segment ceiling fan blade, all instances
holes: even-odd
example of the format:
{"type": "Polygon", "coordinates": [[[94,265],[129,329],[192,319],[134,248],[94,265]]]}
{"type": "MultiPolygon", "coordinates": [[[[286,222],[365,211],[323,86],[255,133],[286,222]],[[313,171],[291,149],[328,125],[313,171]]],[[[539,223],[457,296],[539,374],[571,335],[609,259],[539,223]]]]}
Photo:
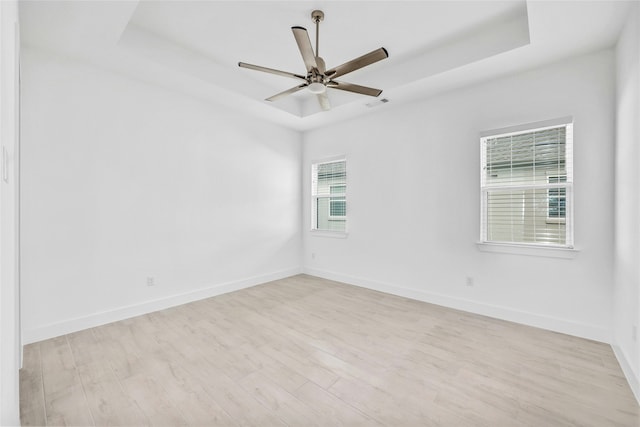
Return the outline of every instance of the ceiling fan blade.
{"type": "Polygon", "coordinates": [[[388,53],[386,49],[382,47],[355,59],[347,62],[326,72],[326,75],[331,78],[336,78],[364,67],[384,59],[388,58],[388,53]]]}
{"type": "Polygon", "coordinates": [[[296,74],[288,72],[250,64],[239,62],[239,67],[259,71],[291,78],[300,79],[306,81],[306,77],[296,74]]]}
{"type": "Polygon", "coordinates": [[[327,84],[328,87],[332,88],[356,93],[375,97],[379,96],[383,90],[374,88],[362,86],[354,84],[332,80],[332,81],[327,84]]]}
{"type": "Polygon", "coordinates": [[[309,84],[305,83],[298,86],[294,87],[265,99],[267,101],[274,101],[296,92],[308,86],[308,85],[309,84]]]}
{"type": "Polygon", "coordinates": [[[317,94],[317,98],[322,109],[322,110],[327,111],[331,109],[331,108],[328,96],[326,92],[327,91],[317,94]]]}
{"type": "Polygon", "coordinates": [[[315,56],[311,42],[306,29],[303,27],[295,26],[291,28],[302,56],[307,71],[309,72],[313,69],[318,67],[315,59],[315,56]]]}

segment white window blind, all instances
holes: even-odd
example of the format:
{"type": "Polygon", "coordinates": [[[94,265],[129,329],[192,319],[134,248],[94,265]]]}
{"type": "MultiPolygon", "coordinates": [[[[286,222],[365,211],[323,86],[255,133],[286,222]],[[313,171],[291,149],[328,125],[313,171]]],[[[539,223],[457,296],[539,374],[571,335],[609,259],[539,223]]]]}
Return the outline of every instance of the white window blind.
{"type": "Polygon", "coordinates": [[[551,246],[573,248],[573,206],[572,202],[573,188],[573,168],[572,159],[573,123],[563,123],[512,132],[488,135],[481,138],[481,242],[488,242],[551,246]]]}
{"type": "Polygon", "coordinates": [[[312,229],[317,230],[343,232],[346,232],[346,214],[347,210],[346,205],[346,160],[342,159],[338,160],[312,164],[312,229]]]}

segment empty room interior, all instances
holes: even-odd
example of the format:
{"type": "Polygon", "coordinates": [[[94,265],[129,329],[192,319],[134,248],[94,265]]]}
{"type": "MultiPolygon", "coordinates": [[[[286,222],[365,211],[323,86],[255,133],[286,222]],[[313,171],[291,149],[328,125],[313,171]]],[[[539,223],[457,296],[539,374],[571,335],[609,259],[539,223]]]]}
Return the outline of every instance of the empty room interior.
{"type": "Polygon", "coordinates": [[[0,132],[2,139],[0,191],[0,425],[391,426],[640,426],[640,1],[18,1],[0,1],[0,132]]]}

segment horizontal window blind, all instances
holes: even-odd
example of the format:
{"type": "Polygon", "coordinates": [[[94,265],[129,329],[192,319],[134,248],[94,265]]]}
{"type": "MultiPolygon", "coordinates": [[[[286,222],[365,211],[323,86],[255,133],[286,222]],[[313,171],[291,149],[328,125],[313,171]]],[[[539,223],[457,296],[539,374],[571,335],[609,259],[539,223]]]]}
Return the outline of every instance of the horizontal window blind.
{"type": "Polygon", "coordinates": [[[555,126],[481,137],[481,198],[482,202],[481,241],[566,247],[573,247],[572,216],[573,165],[572,160],[573,125],[569,123],[555,126]]]}
{"type": "Polygon", "coordinates": [[[345,232],[346,230],[346,186],[346,160],[342,159],[334,161],[312,164],[312,229],[317,230],[345,232]]]}

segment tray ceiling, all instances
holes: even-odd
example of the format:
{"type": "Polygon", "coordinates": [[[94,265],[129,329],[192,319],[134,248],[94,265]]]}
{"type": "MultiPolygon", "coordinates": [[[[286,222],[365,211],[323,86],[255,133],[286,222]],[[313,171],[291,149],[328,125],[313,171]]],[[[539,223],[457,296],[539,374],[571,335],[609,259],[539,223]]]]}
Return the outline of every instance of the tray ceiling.
{"type": "Polygon", "coordinates": [[[612,46],[615,42],[625,18],[629,2],[551,2],[523,1],[307,1],[276,2],[266,1],[146,1],[140,2],[20,1],[21,36],[23,44],[81,60],[213,102],[299,130],[305,130],[373,111],[367,104],[382,105],[387,108],[442,91],[549,63],[566,57],[612,46]],[[381,88],[388,103],[376,103],[374,98],[333,90],[329,91],[333,109],[322,113],[312,93],[301,91],[289,98],[270,103],[263,99],[292,86],[294,80],[237,68],[238,60],[302,74],[304,66],[290,28],[295,25],[306,26],[312,39],[316,33],[309,14],[315,9],[322,9],[326,14],[320,30],[320,54],[331,67],[383,46],[390,52],[388,59],[352,73],[344,81],[381,88]]]}

